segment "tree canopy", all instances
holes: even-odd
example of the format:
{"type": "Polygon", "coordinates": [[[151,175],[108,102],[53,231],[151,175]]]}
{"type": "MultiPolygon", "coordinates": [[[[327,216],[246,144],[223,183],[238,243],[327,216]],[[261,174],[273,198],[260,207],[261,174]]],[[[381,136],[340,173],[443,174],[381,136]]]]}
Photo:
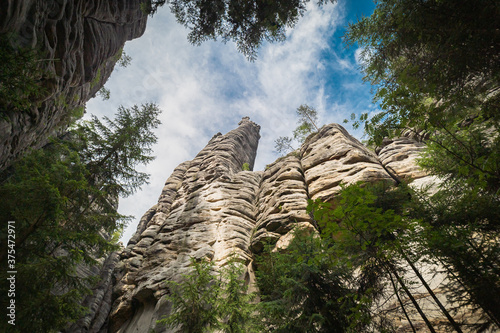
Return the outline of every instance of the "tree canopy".
{"type": "MultiPolygon", "coordinates": [[[[150,7],[145,9],[152,14],[156,13],[159,7],[168,4],[179,22],[191,30],[187,39],[194,44],[199,44],[208,40],[216,40],[219,36],[224,42],[231,41],[236,42],[238,50],[251,60],[256,58],[258,48],[264,40],[271,42],[284,41],[286,28],[293,27],[306,10],[306,5],[310,0],[254,0],[250,1],[230,0],[203,0],[199,1],[189,0],[153,0],[150,7]]],[[[336,0],[317,0],[318,6],[328,2],[332,2],[336,0]]]]}
{"type": "Polygon", "coordinates": [[[281,136],[275,140],[275,149],[278,153],[282,154],[286,154],[288,152],[294,151],[295,149],[292,144],[294,140],[300,144],[302,144],[310,134],[319,131],[318,124],[318,120],[317,111],[313,108],[307,105],[308,104],[303,104],[296,109],[296,113],[299,118],[297,127],[293,132],[293,138],[286,136],[281,136]]]}
{"type": "Polygon", "coordinates": [[[467,304],[484,311],[486,323],[500,325],[498,306],[487,293],[498,294],[499,276],[497,269],[500,253],[496,241],[499,237],[498,196],[500,189],[500,119],[498,111],[500,106],[500,24],[498,19],[500,8],[498,1],[489,0],[439,1],[379,0],[373,14],[350,25],[345,38],[348,44],[361,46],[361,67],[365,74],[365,80],[374,85],[376,90],[375,100],[380,102],[381,111],[370,119],[363,114],[357,124],[364,122],[366,132],[373,143],[381,144],[384,137],[410,136],[426,142],[427,146],[418,163],[423,169],[441,179],[434,194],[416,193],[412,196],[412,207],[408,212],[420,223],[414,239],[421,245],[420,251],[444,267],[450,282],[448,286],[458,304],[467,304]]]}
{"type": "Polygon", "coordinates": [[[233,258],[222,268],[217,273],[213,262],[201,261],[191,258],[191,272],[184,274],[179,282],[172,280],[166,282],[169,292],[166,298],[172,305],[171,313],[157,321],[157,325],[173,328],[178,328],[180,332],[193,333],[220,331],[227,333],[259,332],[260,324],[256,315],[257,304],[253,303],[256,295],[248,292],[248,286],[245,281],[241,279],[243,272],[242,265],[233,258]]]}
{"type": "MultiPolygon", "coordinates": [[[[107,126],[94,116],[90,121],[82,121],[61,137],[55,138],[42,149],[31,152],[0,175],[0,220],[5,221],[15,221],[16,237],[15,242],[17,278],[16,285],[17,312],[15,330],[21,332],[46,332],[62,329],[69,322],[80,318],[86,310],[80,306],[83,297],[95,283],[94,277],[82,277],[77,272],[78,267],[97,265],[96,259],[118,248],[110,236],[122,229],[128,218],[116,212],[118,196],[128,196],[148,180],[148,175],[135,170],[136,165],[152,161],[150,146],[157,141],[153,131],[159,124],[158,116],[160,111],[155,104],[146,104],[139,107],[135,106],[129,109],[120,107],[114,119],[105,118],[107,126]]],[[[1,226],[0,240],[6,244],[7,224],[1,226]]],[[[5,263],[8,257],[6,247],[1,247],[0,262],[5,263]]],[[[7,296],[6,285],[2,282],[0,291],[7,296]]],[[[6,271],[1,273],[4,282],[6,271]]],[[[7,299],[3,298],[2,307],[7,299]]]]}
{"type": "Polygon", "coordinates": [[[380,101],[383,111],[369,121],[365,129],[378,144],[384,136],[395,135],[408,128],[415,130],[430,129],[480,115],[486,118],[493,118],[498,121],[498,109],[500,105],[500,24],[498,19],[500,8],[496,0],[470,0],[458,1],[448,0],[440,1],[384,0],[378,2],[373,14],[349,25],[345,40],[350,45],[357,45],[362,48],[361,57],[361,67],[365,74],[365,80],[376,86],[376,100],[380,101]]]}

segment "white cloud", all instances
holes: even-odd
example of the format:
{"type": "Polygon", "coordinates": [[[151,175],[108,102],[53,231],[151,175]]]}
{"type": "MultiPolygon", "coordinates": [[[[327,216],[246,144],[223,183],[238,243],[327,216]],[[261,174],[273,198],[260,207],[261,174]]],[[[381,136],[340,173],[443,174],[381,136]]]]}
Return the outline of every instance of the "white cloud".
{"type": "MultiPolygon", "coordinates": [[[[88,103],[87,112],[111,115],[121,103],[126,107],[155,100],[164,111],[161,117],[162,125],[158,130],[159,142],[154,148],[157,159],[144,169],[152,174],[150,185],[144,186],[142,191],[132,197],[120,200],[120,213],[135,215],[135,222],[126,231],[123,238],[127,241],[135,230],[137,223],[144,212],[156,203],[164,183],[176,166],[183,161],[193,159],[215,133],[220,132],[225,133],[236,127],[241,117],[248,116],[261,126],[261,138],[255,169],[263,169],[265,165],[275,160],[274,141],[278,136],[290,134],[296,125],[295,109],[300,105],[306,103],[317,108],[320,114],[320,120],[326,122],[340,122],[358,107],[359,103],[350,100],[343,104],[332,103],[337,93],[326,85],[332,73],[325,72],[325,68],[332,68],[322,57],[323,52],[333,52],[329,47],[329,40],[342,21],[338,5],[326,5],[320,8],[310,2],[307,12],[294,29],[289,31],[287,40],[280,44],[264,44],[255,63],[249,62],[238,52],[233,43],[208,42],[198,47],[190,45],[186,40],[187,30],[178,24],[166,8],[149,21],[145,36],[126,44],[125,50],[132,58],[132,63],[128,68],[120,69],[114,73],[106,86],[111,90],[111,100],[104,102],[95,99],[88,103]]],[[[334,55],[335,68],[353,72],[353,64],[341,56],[334,55]]]]}
{"type": "Polygon", "coordinates": [[[364,49],[365,48],[358,48],[357,50],[356,48],[355,55],[355,60],[358,65],[361,65],[361,55],[364,49]]]}

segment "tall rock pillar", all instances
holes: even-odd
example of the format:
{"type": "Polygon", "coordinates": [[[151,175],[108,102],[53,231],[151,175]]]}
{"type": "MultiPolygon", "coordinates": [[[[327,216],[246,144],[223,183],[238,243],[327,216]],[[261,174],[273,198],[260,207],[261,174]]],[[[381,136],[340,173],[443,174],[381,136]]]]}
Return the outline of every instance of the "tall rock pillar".
{"type": "MultiPolygon", "coordinates": [[[[213,261],[216,267],[222,267],[233,255],[246,266],[251,261],[250,240],[255,223],[255,202],[260,182],[261,174],[242,170],[243,164],[247,163],[252,170],[258,144],[260,127],[247,118],[243,118],[238,128],[224,135],[216,134],[202,151],[191,161],[185,162],[177,167],[167,181],[157,204],[144,215],[135,234],[122,254],[116,273],[115,300],[110,316],[110,332],[149,332],[150,328],[160,332],[164,331],[164,327],[156,327],[156,322],[161,316],[170,312],[170,306],[163,296],[168,292],[165,284],[165,280],[179,280],[181,276],[189,271],[190,257],[213,261]]],[[[252,280],[252,273],[249,269],[247,278],[252,280]]]]}

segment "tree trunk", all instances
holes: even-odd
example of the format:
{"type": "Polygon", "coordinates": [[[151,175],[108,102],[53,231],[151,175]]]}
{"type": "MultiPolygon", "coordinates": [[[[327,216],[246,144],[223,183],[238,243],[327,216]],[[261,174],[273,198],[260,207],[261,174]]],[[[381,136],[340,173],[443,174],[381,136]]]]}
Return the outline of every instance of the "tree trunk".
{"type": "Polygon", "coordinates": [[[397,273],[395,269],[391,267],[389,267],[389,273],[391,273],[392,272],[403,289],[410,299],[429,329],[431,333],[436,333],[436,332],[432,325],[422,310],[409,290],[404,283],[402,279],[397,273]]]}
{"type": "Polygon", "coordinates": [[[400,297],[398,292],[397,287],[392,277],[392,275],[393,274],[389,273],[389,277],[394,290],[396,296],[403,312],[411,327],[413,332],[416,333],[416,330],[406,311],[405,307],[400,297]]]}
{"type": "Polygon", "coordinates": [[[422,276],[419,271],[412,262],[407,256],[401,249],[399,249],[401,254],[410,266],[423,285],[436,303],[440,309],[447,318],[450,323],[457,332],[462,333],[463,333],[460,327],[439,300],[433,291],[422,276]]]}

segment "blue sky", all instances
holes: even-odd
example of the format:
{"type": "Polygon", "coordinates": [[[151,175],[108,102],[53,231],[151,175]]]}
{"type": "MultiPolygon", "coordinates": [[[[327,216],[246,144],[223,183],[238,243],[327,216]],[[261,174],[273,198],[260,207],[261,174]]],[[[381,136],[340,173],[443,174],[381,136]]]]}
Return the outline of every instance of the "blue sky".
{"type": "MultiPolygon", "coordinates": [[[[142,37],[126,44],[125,52],[132,57],[132,63],[126,68],[117,67],[106,84],[111,93],[111,98],[103,102],[98,96],[87,103],[87,115],[92,114],[111,117],[121,104],[125,107],[148,102],[157,102],[163,111],[161,118],[162,123],[156,132],[159,138],[154,148],[157,159],[142,169],[151,174],[150,184],[134,195],[120,200],[119,213],[136,216],[125,231],[122,240],[126,243],[133,233],[141,216],[156,203],[166,180],[177,165],[184,161],[193,159],[216,132],[226,133],[237,126],[242,117],[247,116],[261,126],[261,137],[254,170],[261,170],[279,156],[274,150],[274,140],[280,136],[289,136],[297,124],[295,109],[303,103],[318,109],[320,125],[335,122],[340,123],[352,113],[375,112],[369,85],[363,83],[356,59],[357,48],[346,49],[341,40],[348,22],[352,22],[363,15],[371,15],[375,4],[370,0],[340,0],[335,4],[329,4],[319,7],[313,2],[308,4],[308,10],[295,27],[287,32],[287,39],[284,43],[265,44],[260,48],[258,58],[255,62],[250,62],[241,54],[237,52],[234,43],[207,42],[199,46],[190,45],[186,38],[188,31],[177,23],[166,7],[161,9],[149,22],[145,33],[142,37]]],[[[347,129],[358,138],[363,134],[359,131],[353,131],[348,124],[347,129]]]]}

